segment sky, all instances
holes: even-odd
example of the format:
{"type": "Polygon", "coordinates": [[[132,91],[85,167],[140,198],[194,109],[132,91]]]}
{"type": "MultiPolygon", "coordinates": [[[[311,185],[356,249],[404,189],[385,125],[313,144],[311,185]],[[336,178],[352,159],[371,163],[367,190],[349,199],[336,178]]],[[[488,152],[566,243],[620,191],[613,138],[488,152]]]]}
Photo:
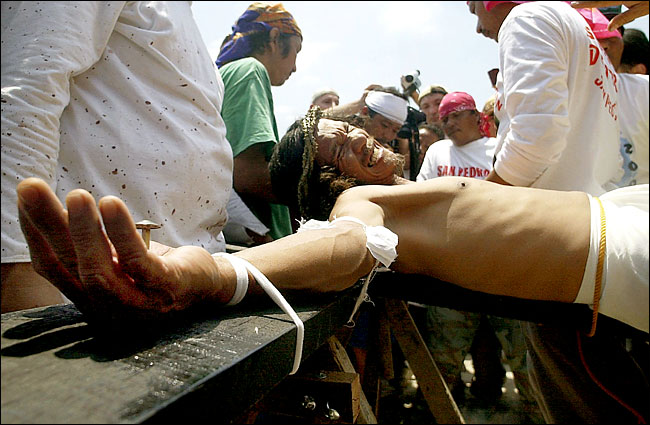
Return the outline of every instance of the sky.
{"type": "MultiPolygon", "coordinates": [[[[312,94],[323,88],[333,88],[339,93],[341,104],[358,100],[366,87],[371,84],[400,87],[400,77],[419,69],[422,88],[432,84],[444,86],[448,91],[464,91],[473,96],[479,109],[494,94],[487,72],[498,67],[498,44],[476,33],[476,17],[470,13],[465,1],[374,1],[283,1],[283,5],[295,18],[303,34],[302,50],[298,55],[296,65],[297,71],[281,86],[272,88],[278,130],[280,138],[292,122],[304,115],[310,105],[312,94]]],[[[223,38],[231,32],[232,25],[253,1],[199,1],[192,4],[193,13],[212,58],[216,59],[223,38]]],[[[648,15],[625,26],[640,29],[648,34],[648,15]]]]}

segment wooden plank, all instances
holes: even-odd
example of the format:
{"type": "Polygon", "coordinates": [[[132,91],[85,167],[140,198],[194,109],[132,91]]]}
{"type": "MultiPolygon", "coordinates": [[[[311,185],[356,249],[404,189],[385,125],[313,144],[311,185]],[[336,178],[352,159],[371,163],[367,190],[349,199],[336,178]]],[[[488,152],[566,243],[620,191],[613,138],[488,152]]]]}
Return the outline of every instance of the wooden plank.
{"type": "Polygon", "coordinates": [[[383,378],[389,381],[394,378],[394,371],[392,350],[393,346],[391,339],[391,333],[390,324],[385,314],[378,313],[378,317],[377,348],[379,355],[379,362],[383,378]]]}
{"type": "MultiPolygon", "coordinates": [[[[351,373],[356,371],[345,349],[336,336],[328,338],[327,343],[335,361],[342,371],[351,373]]],[[[364,392],[360,391],[360,411],[356,421],[357,424],[374,424],[378,423],[377,419],[370,404],[367,399],[364,392]]]]}
{"type": "MultiPolygon", "coordinates": [[[[591,329],[592,312],[588,305],[551,301],[529,300],[477,292],[427,276],[412,274],[405,275],[389,271],[377,273],[368,291],[371,297],[383,297],[415,302],[421,305],[432,305],[464,311],[478,312],[502,317],[554,326],[564,327],[570,324],[578,329],[591,329]]],[[[615,319],[600,314],[598,321],[599,329],[615,333],[621,336],[644,339],[647,335],[615,319]]]]}
{"type": "Polygon", "coordinates": [[[591,310],[585,305],[550,301],[528,300],[477,292],[427,276],[414,274],[406,275],[388,271],[377,273],[369,289],[370,297],[377,297],[395,298],[406,301],[412,301],[420,304],[437,306],[466,311],[480,312],[492,315],[526,321],[532,321],[538,323],[554,324],[563,326],[567,323],[584,323],[587,327],[591,322],[591,310]],[[399,291],[395,291],[395,287],[399,287],[399,291]]]}
{"type": "MultiPolygon", "coordinates": [[[[228,422],[235,419],[266,394],[289,373],[293,360],[296,333],[295,326],[288,316],[274,306],[256,306],[219,309],[213,316],[189,321],[161,334],[155,330],[137,340],[96,335],[73,305],[62,305],[3,314],[1,333],[2,402],[1,423],[118,423],[211,421],[228,422]]],[[[323,297],[300,304],[292,301],[295,310],[305,324],[304,359],[309,356],[346,322],[359,290],[353,289],[333,297],[323,297]]]]}
{"type": "Polygon", "coordinates": [[[465,423],[464,419],[425,344],[412,318],[404,301],[393,299],[384,299],[385,312],[393,330],[394,335],[417,380],[429,408],[437,423],[465,423]]]}

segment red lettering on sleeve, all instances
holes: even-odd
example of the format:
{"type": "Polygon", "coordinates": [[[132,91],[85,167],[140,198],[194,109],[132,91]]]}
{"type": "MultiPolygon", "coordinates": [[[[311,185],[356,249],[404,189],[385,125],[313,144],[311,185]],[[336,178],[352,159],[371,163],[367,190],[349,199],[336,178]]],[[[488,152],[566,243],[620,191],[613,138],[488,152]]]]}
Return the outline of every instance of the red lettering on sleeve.
{"type": "Polygon", "coordinates": [[[600,55],[600,50],[597,46],[591,45],[589,46],[590,54],[590,65],[592,65],[596,64],[600,55]]]}

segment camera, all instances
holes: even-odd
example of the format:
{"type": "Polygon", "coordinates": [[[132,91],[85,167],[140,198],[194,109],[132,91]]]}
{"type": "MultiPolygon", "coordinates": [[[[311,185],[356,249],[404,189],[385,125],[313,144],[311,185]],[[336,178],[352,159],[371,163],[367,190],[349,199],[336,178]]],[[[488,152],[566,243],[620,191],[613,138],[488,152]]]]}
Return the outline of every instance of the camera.
{"type": "Polygon", "coordinates": [[[410,138],[413,131],[417,131],[419,124],[426,121],[426,115],[422,112],[408,105],[408,112],[406,121],[397,134],[397,137],[402,138],[410,138]]]}
{"type": "MultiPolygon", "coordinates": [[[[412,107],[408,106],[407,118],[404,124],[398,132],[397,137],[403,139],[408,139],[409,143],[410,164],[409,162],[410,179],[414,181],[419,169],[419,164],[418,159],[420,152],[418,125],[426,120],[426,115],[422,112],[412,107]]],[[[419,77],[420,73],[419,69],[401,77],[401,85],[403,90],[403,94],[407,96],[412,96],[414,92],[420,88],[421,84],[419,77]]]]}
{"type": "Polygon", "coordinates": [[[401,81],[401,85],[403,89],[403,93],[409,97],[412,93],[420,88],[421,84],[420,79],[419,81],[420,71],[416,70],[406,75],[402,76],[401,81]]]}
{"type": "Polygon", "coordinates": [[[408,139],[409,143],[410,163],[409,162],[410,178],[414,182],[419,170],[419,164],[418,160],[420,153],[420,147],[418,125],[421,123],[426,121],[426,115],[420,111],[408,106],[408,112],[406,121],[397,134],[398,138],[408,139]]]}

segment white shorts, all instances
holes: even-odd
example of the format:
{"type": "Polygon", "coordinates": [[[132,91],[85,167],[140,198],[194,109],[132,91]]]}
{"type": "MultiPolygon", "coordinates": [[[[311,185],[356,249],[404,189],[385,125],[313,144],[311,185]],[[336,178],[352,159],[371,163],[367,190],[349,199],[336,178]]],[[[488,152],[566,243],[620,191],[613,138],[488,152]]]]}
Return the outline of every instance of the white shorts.
{"type": "MultiPolygon", "coordinates": [[[[648,333],[649,327],[648,309],[649,283],[649,215],[648,211],[649,197],[649,184],[644,184],[617,189],[603,194],[600,198],[605,212],[606,222],[606,247],[599,312],[648,333]]],[[[574,303],[589,304],[593,309],[593,302],[601,226],[599,202],[590,195],[591,213],[591,238],[589,254],[580,290],[574,303]]]]}

